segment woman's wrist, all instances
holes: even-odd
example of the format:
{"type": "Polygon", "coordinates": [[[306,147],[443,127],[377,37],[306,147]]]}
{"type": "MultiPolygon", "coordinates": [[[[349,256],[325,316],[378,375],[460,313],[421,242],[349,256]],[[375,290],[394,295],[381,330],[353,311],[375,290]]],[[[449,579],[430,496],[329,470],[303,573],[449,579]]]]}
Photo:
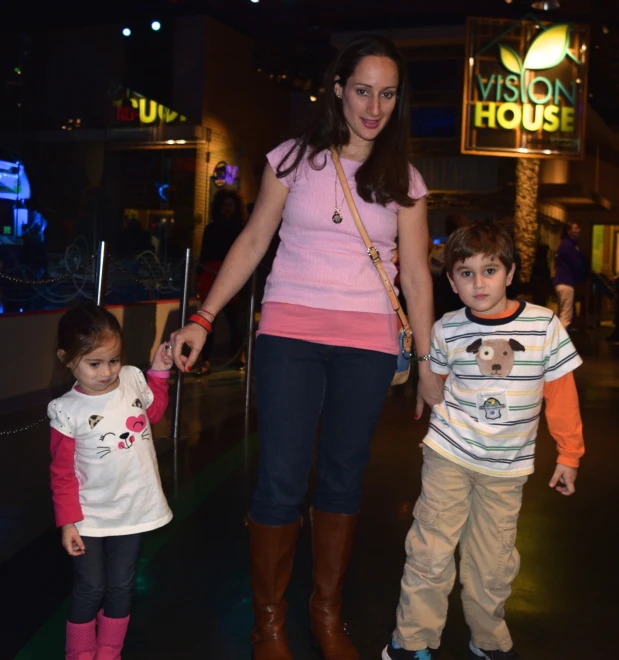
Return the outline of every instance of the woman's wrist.
{"type": "Polygon", "coordinates": [[[212,324],[213,323],[215,319],[215,315],[208,311],[208,310],[202,308],[197,311],[197,315],[198,314],[204,318],[212,324]]]}
{"type": "Polygon", "coordinates": [[[197,313],[190,315],[188,321],[199,326],[207,332],[207,333],[212,331],[212,323],[200,314],[197,313]]]}
{"type": "MultiPolygon", "coordinates": [[[[429,360],[424,360],[422,361],[418,361],[418,370],[420,374],[430,374],[432,373],[429,360]]],[[[413,358],[417,361],[419,359],[417,358],[413,358]]]]}

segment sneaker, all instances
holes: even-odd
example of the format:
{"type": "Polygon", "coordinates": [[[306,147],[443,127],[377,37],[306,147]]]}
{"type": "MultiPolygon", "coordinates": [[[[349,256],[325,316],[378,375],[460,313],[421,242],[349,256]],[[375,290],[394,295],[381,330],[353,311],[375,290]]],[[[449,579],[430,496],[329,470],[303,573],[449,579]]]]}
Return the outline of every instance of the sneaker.
{"type": "Polygon", "coordinates": [[[513,646],[509,651],[477,649],[471,641],[469,645],[469,660],[477,660],[481,659],[492,660],[521,660],[521,656],[517,653],[513,646]]]}
{"type": "Polygon", "coordinates": [[[382,660],[433,660],[436,658],[434,649],[426,649],[415,651],[406,650],[402,648],[395,648],[392,638],[383,651],[382,656],[382,660]]]}

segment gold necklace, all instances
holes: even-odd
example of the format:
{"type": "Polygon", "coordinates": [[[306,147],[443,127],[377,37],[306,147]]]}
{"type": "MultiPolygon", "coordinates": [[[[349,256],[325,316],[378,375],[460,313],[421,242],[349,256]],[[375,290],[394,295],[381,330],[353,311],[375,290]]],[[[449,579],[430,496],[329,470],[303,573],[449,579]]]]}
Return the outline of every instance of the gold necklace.
{"type": "Polygon", "coordinates": [[[332,216],[333,223],[338,224],[342,223],[343,217],[341,211],[341,207],[344,203],[345,195],[341,202],[338,206],[337,194],[338,176],[336,171],[335,179],[334,194],[335,203],[334,208],[334,212],[332,216]]]}

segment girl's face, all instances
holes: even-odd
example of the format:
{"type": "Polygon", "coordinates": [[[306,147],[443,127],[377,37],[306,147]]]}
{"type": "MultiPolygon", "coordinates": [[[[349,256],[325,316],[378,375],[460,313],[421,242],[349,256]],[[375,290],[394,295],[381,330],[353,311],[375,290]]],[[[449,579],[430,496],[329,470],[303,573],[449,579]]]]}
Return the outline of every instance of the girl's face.
{"type": "Polygon", "coordinates": [[[396,106],[399,77],[396,63],[388,57],[371,55],[362,58],[343,88],[337,81],[335,87],[336,94],[341,98],[344,117],[350,130],[350,144],[359,146],[373,142],[388,122],[396,106]]]}
{"type": "Polygon", "coordinates": [[[83,393],[90,395],[102,395],[114,390],[118,385],[118,378],[121,367],[121,339],[114,334],[103,344],[91,352],[78,359],[69,366],[83,393]]]}

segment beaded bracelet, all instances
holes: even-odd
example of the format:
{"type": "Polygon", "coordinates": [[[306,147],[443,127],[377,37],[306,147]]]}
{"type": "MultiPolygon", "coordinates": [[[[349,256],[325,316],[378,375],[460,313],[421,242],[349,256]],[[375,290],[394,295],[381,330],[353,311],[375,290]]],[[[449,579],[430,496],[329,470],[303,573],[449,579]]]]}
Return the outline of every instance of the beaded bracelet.
{"type": "Polygon", "coordinates": [[[200,326],[208,332],[212,332],[212,324],[205,318],[198,314],[192,314],[189,318],[189,322],[194,323],[200,326]]]}
{"type": "Polygon", "coordinates": [[[430,354],[426,354],[426,355],[416,357],[416,361],[418,364],[424,361],[429,361],[431,360],[431,356],[430,354]]]}

